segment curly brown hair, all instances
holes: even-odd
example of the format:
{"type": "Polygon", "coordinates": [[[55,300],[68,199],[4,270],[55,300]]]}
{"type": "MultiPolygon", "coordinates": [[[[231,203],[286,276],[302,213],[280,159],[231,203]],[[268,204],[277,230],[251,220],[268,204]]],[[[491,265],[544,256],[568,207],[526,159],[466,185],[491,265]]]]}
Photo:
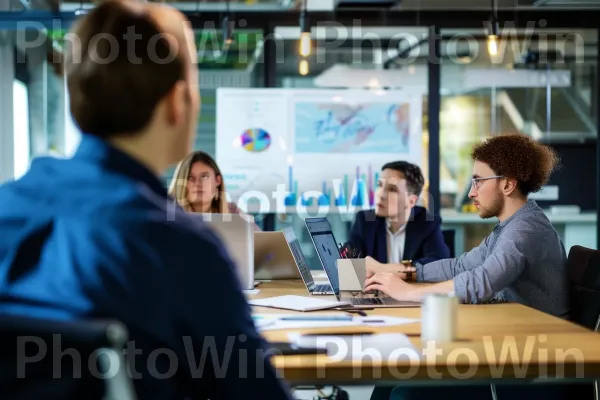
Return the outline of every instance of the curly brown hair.
{"type": "Polygon", "coordinates": [[[560,161],[558,156],[552,148],[522,134],[507,134],[490,138],[475,146],[470,157],[475,161],[479,161],[489,165],[496,175],[517,179],[517,186],[522,195],[526,196],[530,193],[539,191],[548,181],[552,173],[558,166],[560,161]]]}

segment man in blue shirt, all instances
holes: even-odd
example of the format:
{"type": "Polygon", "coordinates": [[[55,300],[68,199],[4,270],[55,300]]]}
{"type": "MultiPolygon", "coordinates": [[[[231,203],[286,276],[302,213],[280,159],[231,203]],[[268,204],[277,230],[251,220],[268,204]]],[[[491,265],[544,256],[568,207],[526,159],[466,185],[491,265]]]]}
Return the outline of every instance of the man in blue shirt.
{"type": "Polygon", "coordinates": [[[73,117],[84,134],[76,154],[70,159],[38,158],[23,178],[0,187],[0,313],[63,320],[98,318],[118,319],[127,326],[136,352],[129,355],[138,398],[177,399],[187,398],[254,399],[289,399],[289,390],[277,377],[254,325],[231,260],[217,236],[173,204],[158,176],[192,150],[200,104],[193,32],[185,18],[176,10],[156,4],[110,1],[97,6],[75,26],[65,64],[73,117]]]}

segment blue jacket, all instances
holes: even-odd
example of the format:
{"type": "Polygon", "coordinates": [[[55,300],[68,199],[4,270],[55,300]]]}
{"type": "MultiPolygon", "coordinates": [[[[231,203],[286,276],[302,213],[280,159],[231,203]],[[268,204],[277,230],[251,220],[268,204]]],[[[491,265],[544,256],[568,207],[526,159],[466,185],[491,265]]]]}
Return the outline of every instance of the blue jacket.
{"type": "MultiPolygon", "coordinates": [[[[407,223],[403,259],[423,264],[450,257],[450,252],[444,241],[441,229],[441,218],[430,213],[423,207],[415,206],[407,223]]],[[[377,216],[373,210],[358,212],[351,230],[348,244],[362,253],[362,257],[370,256],[383,263],[388,263],[386,218],[377,216]]]]}
{"type": "MultiPolygon", "coordinates": [[[[221,242],[208,227],[192,219],[170,198],[158,177],[132,158],[98,138],[83,134],[81,145],[72,159],[40,158],[34,160],[29,171],[23,178],[0,187],[0,313],[66,320],[79,320],[92,318],[117,319],[126,325],[137,353],[132,354],[135,388],[139,399],[231,399],[290,399],[288,389],[278,378],[263,349],[264,343],[255,328],[248,305],[235,273],[235,267],[221,242]]],[[[53,397],[53,386],[62,384],[60,380],[50,380],[43,397],[53,397]]]]}

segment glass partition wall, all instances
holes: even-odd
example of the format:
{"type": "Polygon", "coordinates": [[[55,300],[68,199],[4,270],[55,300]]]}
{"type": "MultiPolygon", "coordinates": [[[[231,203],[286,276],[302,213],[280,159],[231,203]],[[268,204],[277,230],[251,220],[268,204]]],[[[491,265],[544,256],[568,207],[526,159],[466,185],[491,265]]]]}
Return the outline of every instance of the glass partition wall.
{"type": "MultiPolygon", "coordinates": [[[[584,142],[596,138],[598,87],[596,80],[597,56],[597,30],[560,30],[536,29],[534,33],[523,30],[501,31],[495,48],[490,49],[485,30],[443,29],[441,33],[440,187],[440,200],[445,229],[457,229],[456,252],[468,250],[480,242],[493,226],[491,221],[480,222],[471,212],[466,194],[469,188],[471,171],[470,150],[475,143],[489,136],[513,132],[521,132],[554,145],[584,142]]],[[[14,82],[4,83],[2,87],[10,87],[10,101],[13,106],[11,142],[18,147],[17,173],[23,173],[32,157],[48,154],[67,157],[76,147],[79,134],[68,112],[65,79],[61,66],[64,30],[43,29],[38,31],[2,31],[3,45],[14,49],[11,69],[14,82]],[[36,42],[36,46],[22,46],[36,42]]],[[[427,180],[429,174],[427,116],[427,62],[428,52],[426,28],[377,28],[412,34],[417,40],[391,43],[389,36],[378,35],[379,42],[366,39],[347,40],[343,46],[322,46],[314,39],[313,55],[303,68],[298,52],[299,29],[288,28],[276,32],[276,82],[279,87],[296,88],[316,88],[316,80],[335,66],[376,70],[389,69],[409,75],[407,81],[420,82],[423,91],[422,142],[422,169],[427,180]]],[[[224,51],[221,32],[197,31],[198,57],[201,81],[200,88],[203,102],[196,147],[215,155],[216,89],[220,87],[262,87],[265,82],[265,67],[263,30],[235,30],[232,46],[224,51]]],[[[275,230],[293,224],[308,256],[314,254],[301,217],[289,212],[275,216],[275,230]]],[[[331,222],[338,241],[346,241],[353,215],[331,212],[327,216],[331,222]]],[[[428,207],[428,196],[425,190],[422,203],[428,207]]],[[[165,186],[169,182],[172,171],[165,175],[165,186]]],[[[377,90],[396,89],[384,87],[377,90]]]]}
{"type": "MultiPolygon", "coordinates": [[[[467,196],[470,185],[472,162],[469,154],[474,144],[490,136],[520,132],[557,147],[596,138],[596,117],[597,85],[593,84],[596,74],[596,42],[597,34],[595,30],[561,30],[537,29],[534,33],[523,30],[501,31],[495,47],[491,47],[485,30],[443,29],[441,42],[440,177],[440,199],[444,229],[455,230],[455,252],[459,254],[476,246],[490,233],[496,221],[481,219],[474,213],[467,196]]],[[[339,49],[323,59],[331,59],[331,64],[344,64],[351,68],[388,68],[412,72],[417,76],[420,70],[427,70],[427,40],[413,50],[412,56],[381,66],[377,65],[378,57],[362,57],[359,64],[353,63],[351,49],[344,51],[339,49]]],[[[324,72],[323,65],[312,66],[307,74],[299,74],[297,58],[291,57],[278,67],[278,81],[282,87],[314,87],[314,79],[324,72]]],[[[276,229],[292,224],[303,242],[304,251],[316,261],[313,247],[304,227],[302,217],[291,213],[278,216],[276,229]]],[[[347,239],[353,216],[331,212],[327,215],[338,241],[342,242],[347,239]]],[[[427,81],[423,81],[423,172],[428,178],[427,81]]],[[[568,221],[554,224],[564,239],[568,221]]]]}
{"type": "MultiPolygon", "coordinates": [[[[597,85],[591,85],[596,75],[597,34],[595,30],[561,30],[537,29],[533,31],[511,29],[503,31],[495,47],[491,49],[484,31],[442,30],[446,48],[451,50],[460,36],[459,55],[453,60],[445,59],[442,65],[442,106],[440,118],[440,153],[441,197],[445,227],[456,230],[456,250],[459,254],[476,246],[491,232],[496,221],[492,219],[484,221],[477,218],[467,196],[470,188],[471,168],[470,150],[474,144],[489,136],[520,132],[531,136],[552,146],[561,155],[564,147],[574,143],[585,143],[596,138],[594,103],[597,93],[597,85]]],[[[549,183],[556,186],[556,198],[550,197],[550,189],[534,196],[542,207],[570,204],[562,191],[570,190],[557,182],[549,183]]],[[[579,175],[567,158],[561,174],[579,175]]],[[[554,224],[563,237],[568,223],[554,224]]],[[[581,204],[584,212],[592,210],[581,204]]],[[[581,149],[581,154],[589,153],[588,149],[581,149]]],[[[596,145],[591,142],[586,146],[592,148],[596,145]]]]}
{"type": "Polygon", "coordinates": [[[14,163],[7,179],[21,176],[28,168],[32,158],[41,155],[53,154],[62,155],[65,150],[65,119],[66,115],[64,78],[61,69],[61,52],[54,47],[58,44],[54,39],[54,32],[47,30],[30,30],[0,30],[1,40],[0,45],[7,56],[0,58],[3,80],[13,80],[13,84],[0,94],[5,97],[3,101],[11,100],[13,111],[12,118],[3,118],[2,134],[6,135],[10,131],[14,137],[10,141],[14,148],[13,159],[14,163]]]}

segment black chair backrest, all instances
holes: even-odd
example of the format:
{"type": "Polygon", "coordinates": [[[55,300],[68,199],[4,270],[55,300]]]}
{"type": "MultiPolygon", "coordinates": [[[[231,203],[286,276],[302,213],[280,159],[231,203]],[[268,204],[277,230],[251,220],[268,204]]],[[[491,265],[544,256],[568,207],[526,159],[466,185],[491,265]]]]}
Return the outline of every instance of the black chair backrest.
{"type": "Polygon", "coordinates": [[[442,234],[444,239],[444,243],[448,246],[450,253],[450,258],[454,258],[455,256],[455,230],[451,229],[447,230],[442,230],[442,234]]]}
{"type": "Polygon", "coordinates": [[[600,316],[600,251],[591,249],[576,245],[571,247],[568,257],[568,274],[571,286],[570,290],[571,308],[570,320],[593,330],[597,330],[600,316]]]}
{"type": "MultiPolygon", "coordinates": [[[[14,316],[0,316],[0,386],[3,399],[27,399],[44,398],[77,399],[103,399],[110,398],[107,377],[114,372],[115,365],[102,364],[102,361],[115,362],[114,358],[109,361],[108,356],[103,350],[112,349],[122,353],[127,341],[127,332],[123,326],[113,321],[84,321],[70,322],[14,316]]],[[[118,368],[127,368],[124,364],[118,368]]]]}

